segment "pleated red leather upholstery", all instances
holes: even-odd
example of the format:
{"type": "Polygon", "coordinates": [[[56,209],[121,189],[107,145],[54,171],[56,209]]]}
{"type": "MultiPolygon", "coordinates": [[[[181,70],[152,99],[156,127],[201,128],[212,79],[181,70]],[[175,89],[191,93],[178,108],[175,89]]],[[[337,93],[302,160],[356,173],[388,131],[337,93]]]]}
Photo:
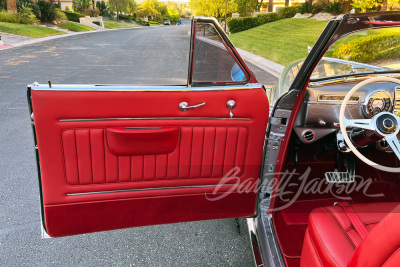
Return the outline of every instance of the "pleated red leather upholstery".
{"type": "Polygon", "coordinates": [[[65,130],[62,135],[67,183],[73,185],[125,182],[147,180],[179,179],[221,177],[234,167],[239,167],[238,175],[242,173],[245,156],[248,134],[248,129],[241,127],[181,127],[177,146],[174,151],[169,154],[118,156],[111,153],[104,133],[106,129],[77,129],[65,130]]]}
{"type": "MultiPolygon", "coordinates": [[[[340,206],[330,206],[332,207],[317,208],[310,214],[308,226],[304,241],[300,265],[305,267],[322,266],[335,266],[344,267],[348,265],[354,254],[358,246],[362,243],[362,239],[355,230],[347,216],[340,206]]],[[[373,203],[353,204],[352,206],[357,215],[370,232],[400,203],[394,202],[388,202],[386,203],[373,203]]]]}

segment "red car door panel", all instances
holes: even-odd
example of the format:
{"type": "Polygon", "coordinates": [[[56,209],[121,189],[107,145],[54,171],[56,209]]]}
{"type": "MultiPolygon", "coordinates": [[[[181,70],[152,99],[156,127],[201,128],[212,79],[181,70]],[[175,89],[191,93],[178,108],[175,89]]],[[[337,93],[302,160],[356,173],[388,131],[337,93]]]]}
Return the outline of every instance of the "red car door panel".
{"type": "Polygon", "coordinates": [[[209,219],[249,216],[254,215],[257,191],[253,187],[258,185],[258,181],[266,127],[268,119],[268,101],[264,90],[258,85],[246,85],[208,90],[177,90],[169,87],[164,92],[155,87],[106,87],[84,86],[70,90],[64,87],[32,86],[31,98],[40,163],[42,198],[46,231],[52,237],[146,225],[209,219]],[[193,105],[205,102],[204,106],[183,111],[178,108],[181,101],[193,105]],[[227,103],[230,99],[236,102],[233,112],[234,116],[230,118],[227,103]],[[234,174],[238,178],[220,180],[234,168],[238,167],[234,174]],[[235,183],[245,183],[254,185],[237,190],[235,183]],[[216,201],[216,196],[225,196],[216,201]]]}

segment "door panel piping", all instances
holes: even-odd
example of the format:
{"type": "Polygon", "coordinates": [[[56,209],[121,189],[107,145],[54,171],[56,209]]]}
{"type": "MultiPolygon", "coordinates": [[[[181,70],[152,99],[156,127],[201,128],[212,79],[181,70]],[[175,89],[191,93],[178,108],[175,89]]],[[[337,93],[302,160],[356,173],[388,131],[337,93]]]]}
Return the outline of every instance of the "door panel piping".
{"type": "MultiPolygon", "coordinates": [[[[117,193],[126,192],[145,191],[164,190],[176,189],[195,188],[214,187],[218,186],[218,184],[214,184],[212,185],[198,185],[188,186],[168,187],[149,188],[133,189],[118,190],[106,191],[96,191],[92,192],[72,193],[68,193],[67,196],[72,196],[89,195],[98,194],[117,193]]],[[[224,186],[234,186],[239,185],[241,184],[224,184],[224,186]]]]}

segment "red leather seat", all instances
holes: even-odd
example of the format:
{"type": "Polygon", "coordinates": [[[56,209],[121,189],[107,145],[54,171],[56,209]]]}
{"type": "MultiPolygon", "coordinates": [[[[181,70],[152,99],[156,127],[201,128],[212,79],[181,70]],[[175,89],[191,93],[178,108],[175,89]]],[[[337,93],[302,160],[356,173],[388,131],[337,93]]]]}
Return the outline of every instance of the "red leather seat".
{"type": "Polygon", "coordinates": [[[352,205],[353,209],[361,221],[366,227],[370,234],[363,240],[354,228],[347,215],[340,206],[334,206],[315,209],[309,216],[308,228],[305,235],[300,265],[309,267],[318,266],[400,266],[400,203],[396,202],[388,203],[374,203],[356,204],[352,205]]]}

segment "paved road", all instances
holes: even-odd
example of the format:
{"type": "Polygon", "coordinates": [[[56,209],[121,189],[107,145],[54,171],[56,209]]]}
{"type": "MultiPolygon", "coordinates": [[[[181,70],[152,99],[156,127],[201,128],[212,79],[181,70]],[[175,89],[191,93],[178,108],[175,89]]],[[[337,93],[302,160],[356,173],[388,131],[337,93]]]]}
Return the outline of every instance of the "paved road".
{"type": "MultiPolygon", "coordinates": [[[[32,134],[29,122],[26,100],[26,85],[34,81],[44,83],[50,80],[54,83],[104,83],[179,84],[187,78],[188,26],[178,27],[173,26],[114,31],[99,32],[64,38],[8,50],[0,51],[0,266],[130,266],[181,266],[185,265],[202,266],[252,266],[252,257],[244,222],[240,220],[243,234],[239,234],[234,219],[207,221],[135,228],[54,239],[40,239],[38,188],[34,157],[32,134]]],[[[254,66],[250,66],[262,83],[274,83],[276,79],[254,66]]]]}

